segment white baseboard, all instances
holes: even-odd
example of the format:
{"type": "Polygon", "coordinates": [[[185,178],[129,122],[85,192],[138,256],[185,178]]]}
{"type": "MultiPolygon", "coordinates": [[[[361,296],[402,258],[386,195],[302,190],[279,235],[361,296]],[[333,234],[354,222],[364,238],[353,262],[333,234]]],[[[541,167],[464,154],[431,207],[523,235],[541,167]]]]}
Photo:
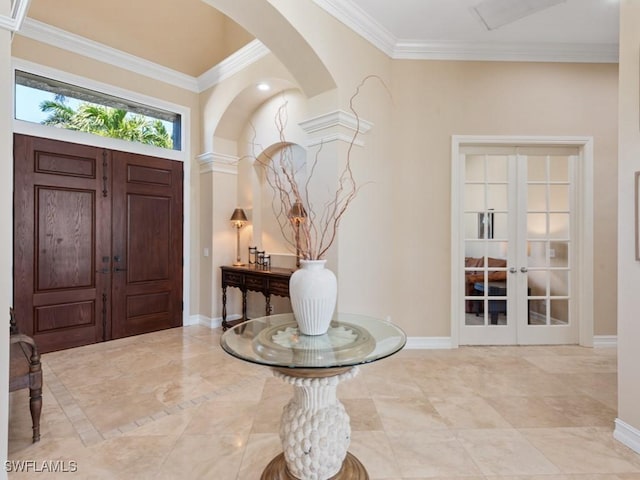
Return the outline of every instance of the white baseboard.
{"type": "Polygon", "coordinates": [[[191,315],[184,320],[183,321],[183,326],[187,326],[196,325],[200,324],[201,319],[205,318],[207,318],[201,315],[197,314],[195,315],[191,315]]]}
{"type": "Polygon", "coordinates": [[[637,429],[619,419],[615,419],[615,423],[614,438],[622,443],[636,452],[640,454],[640,430],[637,429]]]}
{"type": "Polygon", "coordinates": [[[408,337],[406,344],[405,349],[449,349],[454,348],[450,337],[408,337]]]}
{"type": "Polygon", "coordinates": [[[593,346],[596,348],[604,348],[617,347],[617,335],[595,335],[593,341],[593,346]]]}
{"type": "MultiPolygon", "coordinates": [[[[452,342],[451,337],[408,337],[405,349],[449,349],[456,348],[452,342]]],[[[211,328],[216,328],[221,327],[222,317],[212,318],[199,314],[190,316],[188,321],[184,323],[184,326],[195,325],[202,325],[211,328]]],[[[599,336],[594,336],[594,348],[613,348],[617,347],[617,335],[601,335],[599,336]]],[[[228,320],[235,320],[242,317],[238,314],[228,315],[228,320]]]]}
{"type": "MultiPolygon", "coordinates": [[[[221,327],[222,323],[222,317],[212,318],[199,314],[190,316],[188,321],[183,323],[183,326],[198,325],[205,326],[211,328],[216,328],[221,327]]],[[[229,321],[236,320],[242,318],[242,315],[238,314],[234,314],[226,316],[229,321]]]]}
{"type": "MultiPolygon", "coordinates": [[[[449,349],[454,348],[451,341],[451,337],[408,337],[405,349],[449,349]]],[[[220,327],[222,321],[221,317],[213,318],[198,314],[189,317],[189,321],[184,323],[184,326],[197,325],[202,325],[211,328],[215,328],[220,327]]],[[[243,316],[236,314],[234,315],[228,315],[228,320],[237,320],[243,316]]]]}

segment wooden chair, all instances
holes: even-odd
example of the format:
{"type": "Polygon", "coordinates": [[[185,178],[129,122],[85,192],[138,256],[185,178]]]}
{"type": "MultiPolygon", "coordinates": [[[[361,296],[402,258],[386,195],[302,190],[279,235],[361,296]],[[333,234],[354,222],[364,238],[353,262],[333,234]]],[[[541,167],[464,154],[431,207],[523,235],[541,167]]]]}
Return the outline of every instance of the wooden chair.
{"type": "Polygon", "coordinates": [[[26,335],[19,333],[16,324],[13,308],[10,308],[10,364],[9,391],[13,391],[25,388],[29,388],[30,394],[30,411],[32,419],[33,439],[34,443],[40,441],[40,418],[42,406],[42,373],[39,353],[36,345],[33,339],[26,335]]]}

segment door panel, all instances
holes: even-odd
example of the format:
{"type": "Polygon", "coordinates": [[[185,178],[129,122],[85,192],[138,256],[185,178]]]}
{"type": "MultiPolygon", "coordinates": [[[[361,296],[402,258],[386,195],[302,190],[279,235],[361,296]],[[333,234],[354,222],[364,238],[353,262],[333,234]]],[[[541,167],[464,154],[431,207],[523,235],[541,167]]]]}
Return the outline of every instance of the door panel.
{"type": "Polygon", "coordinates": [[[102,294],[109,291],[109,279],[96,272],[99,257],[110,249],[108,238],[100,234],[101,229],[109,229],[109,201],[100,193],[102,176],[109,174],[99,149],[16,134],[14,142],[15,174],[14,211],[14,295],[16,314],[20,330],[33,337],[43,352],[101,341],[104,337],[102,294]]]}
{"type": "Polygon", "coordinates": [[[95,191],[78,191],[36,186],[35,190],[37,219],[36,226],[36,239],[37,291],[41,292],[54,289],[92,287],[94,279],[94,251],[95,239],[93,230],[95,206],[95,191]]]}
{"type": "Polygon", "coordinates": [[[127,228],[129,233],[128,244],[128,262],[127,275],[129,284],[151,281],[168,280],[171,273],[170,256],[171,238],[171,198],[128,194],[128,205],[129,215],[127,228]],[[150,218],[154,221],[149,224],[150,218]]]}
{"type": "Polygon", "coordinates": [[[114,152],[114,180],[113,281],[114,297],[123,300],[113,304],[112,336],[116,338],[182,325],[182,163],[120,152],[114,152]]]}

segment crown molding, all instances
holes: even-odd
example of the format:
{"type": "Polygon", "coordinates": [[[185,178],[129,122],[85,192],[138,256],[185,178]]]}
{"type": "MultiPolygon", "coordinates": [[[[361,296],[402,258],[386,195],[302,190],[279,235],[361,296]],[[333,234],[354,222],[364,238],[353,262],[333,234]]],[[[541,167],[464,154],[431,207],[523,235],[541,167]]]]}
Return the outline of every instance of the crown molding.
{"type": "Polygon", "coordinates": [[[23,25],[18,34],[52,46],[76,53],[98,61],[116,66],[153,79],[158,79],[168,84],[196,93],[200,93],[235,74],[271,52],[258,40],[254,40],[197,78],[132,55],[41,22],[26,17],[23,25]]]}
{"type": "Polygon", "coordinates": [[[191,91],[198,93],[197,80],[193,77],[113,48],[41,22],[27,18],[21,30],[17,33],[23,36],[69,51],[149,77],[191,91]]]}
{"type": "Polygon", "coordinates": [[[200,174],[211,172],[238,175],[238,163],[239,159],[237,156],[212,152],[206,152],[195,157],[198,161],[200,174]]]}
{"type": "Polygon", "coordinates": [[[300,122],[299,125],[306,133],[314,133],[337,126],[346,128],[354,133],[357,131],[361,134],[367,133],[373,126],[371,122],[357,117],[351,113],[339,110],[331,112],[314,117],[300,122]]]}
{"type": "Polygon", "coordinates": [[[29,3],[30,0],[14,0],[11,10],[10,16],[4,15],[0,15],[0,28],[14,32],[19,31],[25,18],[29,3]]]}
{"type": "MultiPolygon", "coordinates": [[[[315,3],[393,59],[429,60],[504,61],[585,62],[592,63],[618,63],[618,46],[614,44],[535,44],[491,44],[426,42],[407,40],[399,40],[352,2],[343,0],[314,0],[315,3]]],[[[26,37],[155,79],[160,79],[165,83],[197,93],[201,92],[232,76],[270,53],[269,49],[257,39],[251,42],[197,78],[163,66],[35,20],[25,17],[29,0],[16,0],[11,17],[0,15],[0,28],[8,29],[26,37]]]]}
{"type": "Polygon", "coordinates": [[[614,44],[572,44],[560,43],[534,44],[462,43],[435,42],[405,39],[398,39],[363,10],[350,0],[312,0],[321,8],[368,41],[377,48],[393,59],[422,60],[505,61],[591,63],[618,63],[618,46],[614,44]]]}
{"type": "Polygon", "coordinates": [[[366,133],[373,127],[372,123],[342,110],[337,110],[299,122],[299,125],[310,137],[307,147],[311,147],[334,141],[341,141],[359,146],[364,146],[364,143],[360,136],[366,133]]]}
{"type": "Polygon", "coordinates": [[[353,2],[342,0],[313,0],[317,5],[356,33],[364,38],[390,57],[392,57],[397,41],[395,37],[379,23],[353,2]]]}
{"type": "Polygon", "coordinates": [[[497,61],[549,62],[590,63],[618,63],[618,46],[614,44],[581,44],[559,43],[536,44],[518,43],[501,44],[493,43],[431,42],[410,41],[398,41],[393,52],[393,59],[428,60],[497,61]]]}
{"type": "Polygon", "coordinates": [[[246,68],[271,52],[260,40],[255,39],[198,77],[197,81],[199,92],[203,91],[214,86],[246,68]]]}

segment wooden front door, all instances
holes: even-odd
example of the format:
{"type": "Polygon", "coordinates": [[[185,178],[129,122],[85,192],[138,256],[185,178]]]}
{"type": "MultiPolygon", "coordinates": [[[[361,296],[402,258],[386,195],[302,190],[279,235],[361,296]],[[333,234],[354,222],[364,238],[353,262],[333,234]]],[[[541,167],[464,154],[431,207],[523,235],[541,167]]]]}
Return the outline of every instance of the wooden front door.
{"type": "Polygon", "coordinates": [[[120,152],[113,152],[113,250],[112,254],[113,266],[112,339],[182,325],[182,261],[183,255],[182,236],[182,163],[120,152]]]}
{"type": "Polygon", "coordinates": [[[182,163],[139,156],[93,147],[15,134],[14,145],[15,180],[14,197],[14,305],[19,327],[23,332],[33,336],[42,353],[180,325],[182,305],[182,163]]]}

